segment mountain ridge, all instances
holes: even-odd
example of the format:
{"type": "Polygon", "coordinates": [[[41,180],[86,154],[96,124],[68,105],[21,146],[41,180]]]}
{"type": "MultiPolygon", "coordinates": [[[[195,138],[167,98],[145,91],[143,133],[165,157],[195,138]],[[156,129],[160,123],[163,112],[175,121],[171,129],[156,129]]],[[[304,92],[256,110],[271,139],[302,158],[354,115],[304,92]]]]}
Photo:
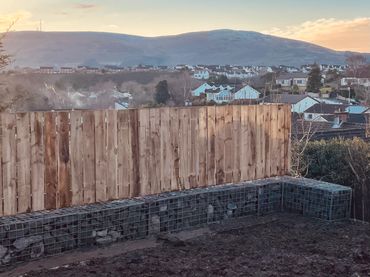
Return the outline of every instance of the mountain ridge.
{"type": "MultiPolygon", "coordinates": [[[[250,65],[278,65],[282,64],[296,66],[316,62],[332,64],[344,64],[346,56],[355,52],[347,51],[337,51],[310,43],[306,42],[278,37],[251,31],[244,31],[224,29],[210,31],[192,32],[175,35],[151,37],[105,32],[42,32],[30,31],[10,32],[4,39],[5,50],[14,56],[14,66],[39,66],[48,65],[57,66],[98,65],[110,64],[127,66],[141,64],[164,65],[189,64],[227,64],[250,65]]],[[[370,54],[364,53],[366,57],[370,58],[370,54]]]]}

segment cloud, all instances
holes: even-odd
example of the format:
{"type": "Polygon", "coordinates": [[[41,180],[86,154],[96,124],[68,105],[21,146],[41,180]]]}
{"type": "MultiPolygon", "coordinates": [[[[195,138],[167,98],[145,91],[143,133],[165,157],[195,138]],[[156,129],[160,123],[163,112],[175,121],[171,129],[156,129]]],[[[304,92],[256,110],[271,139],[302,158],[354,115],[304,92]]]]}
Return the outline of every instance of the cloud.
{"type": "Polygon", "coordinates": [[[333,18],[324,18],[313,21],[307,21],[301,24],[294,26],[290,26],[283,28],[274,28],[263,33],[282,37],[306,41],[321,45],[332,49],[346,51],[344,50],[363,52],[370,52],[370,17],[366,17],[364,18],[357,18],[349,20],[341,20],[333,18]]]}
{"type": "Polygon", "coordinates": [[[83,3],[79,3],[75,5],[75,8],[80,9],[92,9],[98,7],[98,5],[94,4],[83,3]]]}
{"type": "Polygon", "coordinates": [[[111,24],[106,26],[108,28],[115,29],[119,28],[119,26],[114,24],[111,24]]]}
{"type": "Polygon", "coordinates": [[[32,15],[29,11],[21,10],[16,12],[7,14],[0,14],[0,32],[3,32],[7,30],[10,26],[14,24],[14,26],[12,26],[12,30],[17,28],[24,29],[36,29],[39,25],[39,21],[36,21],[32,20],[32,15]]]}

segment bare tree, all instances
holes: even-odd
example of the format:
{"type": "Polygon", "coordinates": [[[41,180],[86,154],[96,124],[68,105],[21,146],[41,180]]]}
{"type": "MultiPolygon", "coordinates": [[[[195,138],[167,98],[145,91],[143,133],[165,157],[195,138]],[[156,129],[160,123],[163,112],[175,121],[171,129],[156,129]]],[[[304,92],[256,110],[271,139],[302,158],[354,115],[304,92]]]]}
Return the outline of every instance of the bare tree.
{"type": "Polygon", "coordinates": [[[349,68],[350,73],[354,76],[352,77],[359,77],[360,70],[365,66],[367,61],[366,57],[360,54],[352,54],[346,58],[346,62],[349,68]]]}

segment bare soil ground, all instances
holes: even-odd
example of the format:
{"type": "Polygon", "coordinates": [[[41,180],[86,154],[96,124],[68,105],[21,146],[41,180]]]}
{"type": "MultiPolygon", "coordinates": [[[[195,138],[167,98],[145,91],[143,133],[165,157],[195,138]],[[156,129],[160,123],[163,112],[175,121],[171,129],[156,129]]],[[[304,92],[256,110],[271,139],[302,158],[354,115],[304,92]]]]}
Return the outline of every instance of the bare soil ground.
{"type": "MultiPolygon", "coordinates": [[[[303,276],[370,276],[370,224],[350,222],[329,223],[299,216],[282,214],[268,217],[239,219],[226,225],[215,225],[197,232],[186,232],[175,235],[162,236],[145,247],[131,248],[130,253],[123,244],[119,250],[109,251],[112,255],[100,254],[96,250],[87,256],[85,252],[78,252],[58,257],[50,265],[51,258],[28,264],[23,270],[29,270],[24,276],[51,276],[55,277],[62,276],[161,276],[303,276]],[[74,263],[61,264],[72,254],[74,255],[74,263]],[[53,269],[47,268],[58,263],[59,261],[60,265],[53,269]]],[[[11,274],[16,274],[18,269],[13,269],[11,274]]]]}

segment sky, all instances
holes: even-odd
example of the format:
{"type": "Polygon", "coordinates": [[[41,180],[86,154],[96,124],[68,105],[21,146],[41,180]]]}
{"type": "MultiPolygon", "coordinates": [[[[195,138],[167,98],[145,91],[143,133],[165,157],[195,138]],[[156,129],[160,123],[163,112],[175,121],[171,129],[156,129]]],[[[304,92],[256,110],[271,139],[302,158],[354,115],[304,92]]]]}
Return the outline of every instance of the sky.
{"type": "Polygon", "coordinates": [[[189,32],[223,29],[229,29],[255,31],[278,36],[310,42],[337,50],[346,50],[370,53],[370,0],[84,0],[1,0],[0,7],[0,31],[4,31],[12,22],[17,21],[12,27],[11,31],[32,30],[39,30],[41,21],[42,31],[88,31],[109,32],[148,36],[172,35],[189,32]]]}

